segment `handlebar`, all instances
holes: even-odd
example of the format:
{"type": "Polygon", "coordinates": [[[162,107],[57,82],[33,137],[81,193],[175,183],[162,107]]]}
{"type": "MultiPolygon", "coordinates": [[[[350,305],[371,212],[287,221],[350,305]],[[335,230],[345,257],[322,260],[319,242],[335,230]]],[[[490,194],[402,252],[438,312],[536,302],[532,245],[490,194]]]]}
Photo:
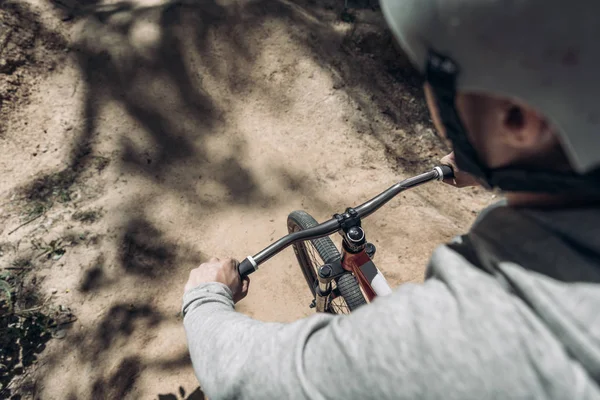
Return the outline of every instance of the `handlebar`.
{"type": "MultiPolygon", "coordinates": [[[[315,239],[331,235],[337,232],[341,229],[340,222],[335,218],[332,219],[308,229],[292,233],[285,236],[253,256],[249,256],[239,264],[238,269],[240,275],[243,279],[257,270],[260,265],[289,246],[297,242],[315,239]]],[[[442,180],[448,178],[452,178],[454,175],[452,168],[444,165],[434,167],[431,171],[407,179],[397,183],[375,197],[355,208],[359,218],[363,218],[367,217],[376,211],[400,193],[406,190],[434,180],[442,180]]]]}

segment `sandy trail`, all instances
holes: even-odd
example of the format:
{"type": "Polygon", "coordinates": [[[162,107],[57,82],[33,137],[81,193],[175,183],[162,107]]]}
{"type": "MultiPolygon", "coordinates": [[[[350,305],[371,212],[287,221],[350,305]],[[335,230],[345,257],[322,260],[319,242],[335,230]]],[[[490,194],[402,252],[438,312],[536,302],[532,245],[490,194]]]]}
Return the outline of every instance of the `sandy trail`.
{"type": "MultiPolygon", "coordinates": [[[[303,208],[321,220],[371,197],[398,180],[430,168],[443,154],[428,118],[416,82],[404,58],[396,52],[378,11],[358,10],[353,24],[340,21],[340,1],[210,1],[169,3],[143,2],[87,7],[71,21],[61,21],[64,10],[41,0],[27,2],[43,27],[67,36],[72,50],[58,58],[57,66],[33,82],[28,102],[12,113],[0,142],[2,182],[0,241],[16,245],[0,261],[31,252],[30,239],[84,238],[70,242],[60,260],[36,259],[33,265],[40,293],[50,294],[56,289],[52,302],[69,306],[77,317],[62,340],[51,340],[22,390],[39,399],[202,398],[187,355],[179,311],[183,286],[189,270],[212,255],[244,258],[285,234],[287,213],[303,208]],[[68,178],[59,182],[69,194],[67,201],[57,202],[38,220],[8,235],[20,223],[24,205],[15,193],[40,178],[63,171],[68,178]],[[99,210],[100,219],[92,223],[73,220],[75,211],[99,210]]],[[[492,196],[476,190],[457,190],[433,183],[402,195],[364,223],[368,237],[378,246],[377,264],[394,284],[421,281],[428,256],[434,247],[467,228],[477,211],[490,202],[492,196]]],[[[290,249],[272,259],[252,280],[250,294],[238,310],[261,320],[290,321],[310,315],[310,295],[290,249]]]]}

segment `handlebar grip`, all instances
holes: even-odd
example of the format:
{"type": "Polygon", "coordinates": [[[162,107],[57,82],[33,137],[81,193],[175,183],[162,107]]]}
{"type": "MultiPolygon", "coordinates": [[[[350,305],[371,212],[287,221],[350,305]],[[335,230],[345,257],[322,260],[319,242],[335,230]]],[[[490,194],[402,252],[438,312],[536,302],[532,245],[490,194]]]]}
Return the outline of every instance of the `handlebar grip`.
{"type": "Polygon", "coordinates": [[[453,168],[447,165],[440,165],[435,169],[439,169],[442,175],[439,179],[440,180],[452,178],[454,178],[454,173],[453,168]]]}
{"type": "Polygon", "coordinates": [[[238,269],[239,274],[242,279],[246,277],[256,271],[257,268],[255,266],[249,259],[250,258],[246,258],[239,264],[238,269]]]}

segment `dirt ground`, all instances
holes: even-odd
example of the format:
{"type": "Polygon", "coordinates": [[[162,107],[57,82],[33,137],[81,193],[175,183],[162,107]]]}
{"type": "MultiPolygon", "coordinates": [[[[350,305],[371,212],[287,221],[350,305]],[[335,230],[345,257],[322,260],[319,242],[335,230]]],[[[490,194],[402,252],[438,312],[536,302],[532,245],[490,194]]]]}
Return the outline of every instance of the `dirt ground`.
{"type": "MultiPolygon", "coordinates": [[[[285,234],[287,213],[303,208],[321,220],[369,198],[398,180],[431,168],[446,152],[432,130],[417,78],[405,57],[395,49],[377,8],[365,3],[342,19],[343,0],[150,1],[106,3],[36,0],[0,4],[0,268],[24,270],[22,287],[35,290],[38,301],[73,318],[53,324],[52,335],[32,366],[15,375],[8,389],[29,399],[197,399],[203,397],[190,365],[180,313],[182,290],[189,270],[212,255],[244,258],[285,234]]],[[[379,247],[375,262],[394,285],[421,281],[428,256],[436,246],[468,228],[477,212],[492,201],[492,195],[476,189],[457,190],[437,182],[405,193],[364,223],[368,238],[379,247]]],[[[310,295],[290,248],[270,261],[253,277],[249,296],[237,309],[260,320],[290,321],[311,315],[310,295]]]]}

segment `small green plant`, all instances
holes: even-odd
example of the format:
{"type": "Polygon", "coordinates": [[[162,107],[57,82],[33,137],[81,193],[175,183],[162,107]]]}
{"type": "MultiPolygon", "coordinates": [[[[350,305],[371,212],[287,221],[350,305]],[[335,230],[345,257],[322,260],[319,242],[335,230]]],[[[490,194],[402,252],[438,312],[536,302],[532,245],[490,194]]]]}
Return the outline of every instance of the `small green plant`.
{"type": "Polygon", "coordinates": [[[25,213],[25,215],[26,219],[30,219],[35,218],[43,214],[46,210],[46,205],[41,202],[37,201],[31,204],[27,209],[25,213]]]}
{"type": "Polygon", "coordinates": [[[34,279],[26,280],[27,271],[5,271],[0,271],[0,398],[11,398],[15,379],[24,374],[26,369],[35,363],[37,359],[37,354],[44,350],[45,343],[53,337],[53,332],[58,334],[61,328],[76,319],[69,309],[61,306],[55,307],[47,305],[49,299],[43,300],[37,291],[34,279]]]}
{"type": "Polygon", "coordinates": [[[66,253],[66,249],[63,245],[63,242],[61,238],[46,243],[42,240],[32,240],[32,246],[34,250],[41,251],[37,256],[39,258],[45,256],[47,259],[58,260],[66,253]]]}
{"type": "Polygon", "coordinates": [[[66,203],[72,200],[71,195],[71,191],[66,189],[59,189],[53,193],[54,195],[60,203],[66,203]]]}

